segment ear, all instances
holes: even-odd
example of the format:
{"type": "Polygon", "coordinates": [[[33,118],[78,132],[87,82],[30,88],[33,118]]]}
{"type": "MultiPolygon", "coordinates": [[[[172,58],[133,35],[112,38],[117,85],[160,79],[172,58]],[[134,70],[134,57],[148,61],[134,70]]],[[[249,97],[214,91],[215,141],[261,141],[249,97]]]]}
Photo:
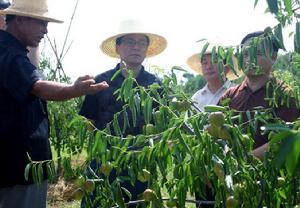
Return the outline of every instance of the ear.
{"type": "Polygon", "coordinates": [[[271,59],[272,57],[272,64],[274,64],[277,58],[278,53],[276,52],[273,53],[271,59]]]}
{"type": "Polygon", "coordinates": [[[116,53],[119,54],[119,50],[120,46],[116,44],[115,49],[116,53]]]}
{"type": "Polygon", "coordinates": [[[231,68],[227,65],[224,65],[224,72],[225,76],[229,73],[230,69],[231,68]]]}

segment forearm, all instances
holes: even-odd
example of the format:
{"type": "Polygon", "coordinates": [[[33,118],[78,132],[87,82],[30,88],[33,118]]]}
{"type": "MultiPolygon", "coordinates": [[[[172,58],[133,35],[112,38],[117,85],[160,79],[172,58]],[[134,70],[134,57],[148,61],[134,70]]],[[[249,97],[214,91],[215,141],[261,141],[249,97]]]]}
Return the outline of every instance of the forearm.
{"type": "Polygon", "coordinates": [[[261,160],[263,159],[263,157],[269,146],[269,143],[267,143],[255,149],[251,152],[253,155],[261,160]]]}
{"type": "Polygon", "coordinates": [[[61,101],[76,97],[81,96],[80,91],[76,90],[74,86],[74,85],[49,81],[40,80],[35,83],[32,90],[32,94],[33,94],[45,100],[56,101],[61,101]]]}

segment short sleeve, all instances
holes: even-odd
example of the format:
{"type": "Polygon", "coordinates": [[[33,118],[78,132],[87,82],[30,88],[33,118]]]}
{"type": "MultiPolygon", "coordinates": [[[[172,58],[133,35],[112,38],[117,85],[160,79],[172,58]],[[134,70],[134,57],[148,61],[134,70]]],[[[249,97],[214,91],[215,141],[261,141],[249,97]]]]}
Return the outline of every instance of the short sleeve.
{"type": "Polygon", "coordinates": [[[36,68],[33,64],[32,65],[27,57],[27,56],[22,55],[18,55],[11,59],[11,60],[8,64],[8,65],[3,67],[1,71],[2,71],[2,75],[1,82],[6,89],[20,105],[21,104],[29,97],[34,83],[39,80],[43,78],[42,75],[36,68]]]}

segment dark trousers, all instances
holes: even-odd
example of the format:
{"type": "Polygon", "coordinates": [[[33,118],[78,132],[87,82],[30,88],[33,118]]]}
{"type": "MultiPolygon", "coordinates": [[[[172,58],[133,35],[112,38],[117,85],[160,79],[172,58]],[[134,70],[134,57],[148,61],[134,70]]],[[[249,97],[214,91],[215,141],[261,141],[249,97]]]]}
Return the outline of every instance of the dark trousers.
{"type": "Polygon", "coordinates": [[[195,195],[195,199],[198,201],[203,201],[204,203],[204,204],[197,203],[196,206],[198,208],[212,208],[215,206],[212,204],[205,204],[205,200],[206,201],[215,201],[215,197],[213,193],[212,189],[207,186],[206,187],[206,194],[205,192],[206,197],[204,200],[204,198],[200,196],[200,194],[196,192],[195,195]]]}

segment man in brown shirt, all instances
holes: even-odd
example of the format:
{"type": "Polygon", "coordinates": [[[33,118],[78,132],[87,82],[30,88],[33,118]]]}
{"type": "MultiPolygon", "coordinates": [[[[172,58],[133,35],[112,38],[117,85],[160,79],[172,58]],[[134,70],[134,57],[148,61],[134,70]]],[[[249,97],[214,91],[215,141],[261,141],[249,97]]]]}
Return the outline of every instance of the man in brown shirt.
{"type": "MultiPolygon", "coordinates": [[[[296,107],[294,98],[289,100],[290,104],[288,108],[287,105],[281,105],[281,101],[277,101],[278,106],[272,105],[267,98],[272,96],[275,89],[283,93],[286,89],[281,85],[277,88],[279,82],[271,76],[272,67],[277,57],[278,48],[276,44],[273,43],[273,50],[272,54],[268,49],[266,55],[263,55],[263,48],[258,44],[256,52],[257,58],[257,63],[255,67],[250,61],[249,53],[245,49],[243,57],[245,78],[241,84],[235,87],[228,89],[222,97],[221,102],[229,98],[229,107],[238,111],[242,111],[244,121],[248,120],[245,112],[248,110],[252,110],[257,107],[262,107],[268,110],[274,119],[279,118],[285,121],[295,121],[300,115],[300,111],[296,107]]],[[[259,123],[255,133],[254,140],[255,140],[254,147],[252,154],[258,158],[262,158],[269,145],[267,135],[262,135],[260,131],[260,126],[263,124],[259,123]]],[[[256,37],[264,36],[263,30],[258,32],[251,33],[241,40],[242,48],[250,47],[251,41],[256,37]]],[[[253,114],[251,116],[253,119],[253,114]]]]}

